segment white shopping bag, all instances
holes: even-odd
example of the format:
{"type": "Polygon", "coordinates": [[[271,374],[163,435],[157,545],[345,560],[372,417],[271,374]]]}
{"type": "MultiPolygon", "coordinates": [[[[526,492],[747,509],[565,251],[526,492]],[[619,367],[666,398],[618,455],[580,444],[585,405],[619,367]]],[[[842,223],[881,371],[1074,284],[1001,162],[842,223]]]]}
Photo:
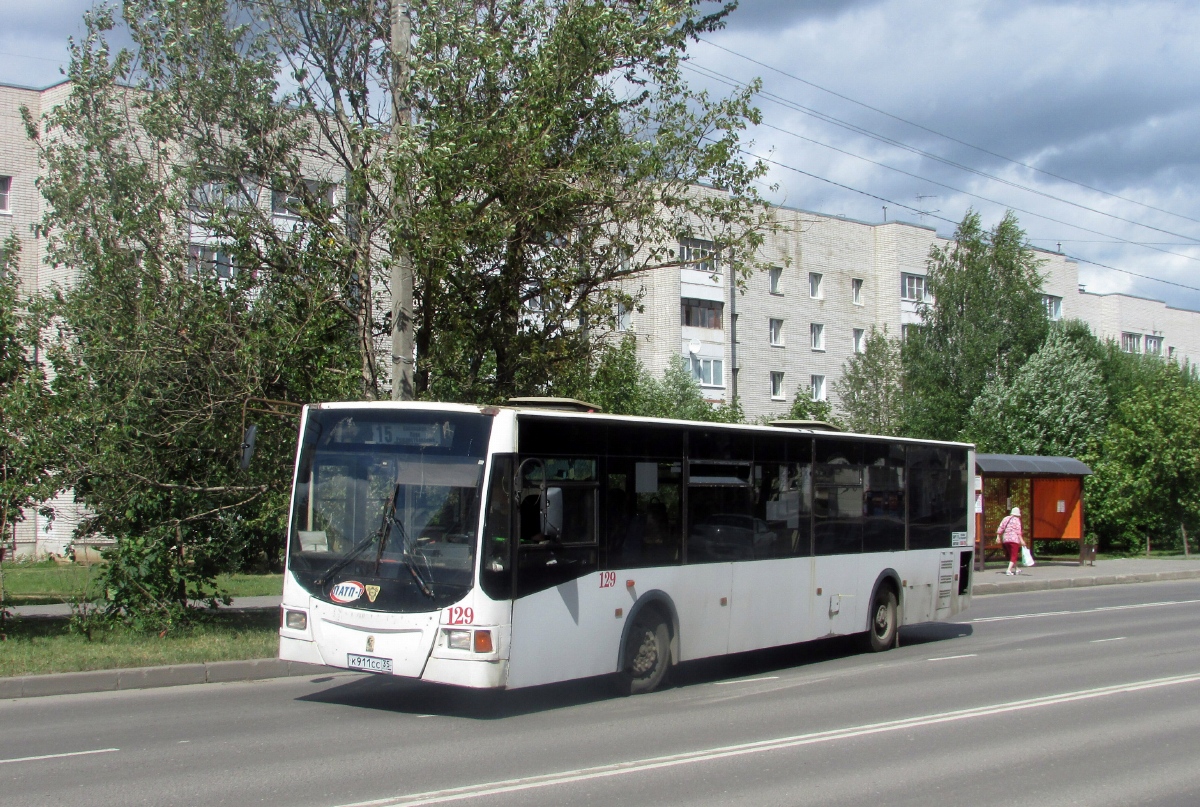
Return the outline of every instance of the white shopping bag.
{"type": "Polygon", "coordinates": [[[1021,565],[1027,567],[1031,567],[1035,565],[1035,560],[1029,548],[1025,546],[1022,546],[1021,551],[1021,565]]]}

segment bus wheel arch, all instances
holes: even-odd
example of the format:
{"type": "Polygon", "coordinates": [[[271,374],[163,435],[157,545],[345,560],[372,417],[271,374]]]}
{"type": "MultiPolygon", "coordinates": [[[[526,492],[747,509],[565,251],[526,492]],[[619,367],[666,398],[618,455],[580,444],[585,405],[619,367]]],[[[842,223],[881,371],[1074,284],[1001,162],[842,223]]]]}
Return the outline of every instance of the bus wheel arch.
{"type": "Polygon", "coordinates": [[[674,604],[666,594],[660,591],[651,591],[641,596],[630,609],[622,630],[617,666],[619,687],[622,694],[636,694],[653,691],[664,681],[669,668],[679,659],[678,642],[678,616],[674,604]]]}
{"type": "Polygon", "coordinates": [[[867,618],[865,641],[866,648],[873,652],[879,652],[899,646],[899,628],[901,623],[902,605],[902,586],[899,576],[894,570],[889,568],[880,573],[873,586],[867,618]]]}

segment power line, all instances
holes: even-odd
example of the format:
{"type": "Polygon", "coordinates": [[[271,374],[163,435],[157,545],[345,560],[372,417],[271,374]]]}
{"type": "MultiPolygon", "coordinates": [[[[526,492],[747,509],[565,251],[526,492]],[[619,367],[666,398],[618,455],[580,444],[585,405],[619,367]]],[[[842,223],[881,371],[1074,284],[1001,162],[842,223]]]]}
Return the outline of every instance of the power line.
{"type": "MultiPolygon", "coordinates": [[[[1069,222],[968,191],[894,167],[773,125],[761,122],[759,125],[872,164],[991,204],[996,204],[1021,213],[1075,229],[1080,231],[1115,239],[1123,243],[1144,248],[1183,259],[1200,262],[1200,258],[1150,245],[1146,242],[1138,242],[1069,222]]],[[[713,74],[709,76],[734,86],[741,86],[735,79],[701,68],[700,72],[713,74]]],[[[786,100],[779,100],[764,93],[764,97],[785,105],[790,105],[786,100]]],[[[928,211],[915,211],[922,215],[930,215],[928,211]]],[[[917,210],[904,205],[906,209],[917,210]]]]}
{"type": "Polygon", "coordinates": [[[704,43],[789,78],[859,106],[947,140],[1049,177],[1098,193],[1168,215],[1200,224],[1200,220],[1094,187],[1078,181],[1036,167],[946,134],[855,99],[723,46],[704,38],[699,39],[704,43]]]}
{"type": "MultiPolygon", "coordinates": [[[[769,92],[760,91],[758,95],[786,107],[821,120],[960,170],[1021,190],[1076,207],[1082,210],[1175,237],[1195,242],[1200,242],[1197,238],[1163,229],[1084,205],[956,162],[922,150],[891,138],[831,116],[769,92]]],[[[747,85],[734,78],[705,67],[691,64],[684,64],[688,69],[710,78],[741,88],[747,85]]],[[[856,157],[886,168],[953,190],[958,190],[934,180],[930,180],[849,152],[842,152],[849,156],[856,157]]],[[[807,139],[802,136],[765,123],[760,125],[807,139]]],[[[810,142],[830,148],[835,148],[811,139],[810,142]]],[[[1049,217],[1042,217],[1057,223],[1065,223],[1049,217]]],[[[1028,211],[1022,211],[1034,215],[1041,215],[1028,211]]],[[[1087,228],[1079,228],[1095,233],[1087,228]]]]}
{"type": "MultiPolygon", "coordinates": [[[[748,150],[739,148],[739,152],[750,157],[840,188],[915,212],[924,214],[956,226],[960,223],[913,207],[818,175],[773,159],[754,154],[748,150]]],[[[1172,281],[1150,276],[1064,253],[1064,257],[1080,262],[1139,278],[1185,289],[1200,292],[1200,288],[1172,281]]]]}
{"type": "Polygon", "coordinates": [[[1200,288],[1195,287],[1176,282],[1153,277],[1141,274],[1077,256],[1061,253],[1066,257],[1076,261],[1147,280],[1177,287],[1193,291],[1200,291],[1200,288]]]}

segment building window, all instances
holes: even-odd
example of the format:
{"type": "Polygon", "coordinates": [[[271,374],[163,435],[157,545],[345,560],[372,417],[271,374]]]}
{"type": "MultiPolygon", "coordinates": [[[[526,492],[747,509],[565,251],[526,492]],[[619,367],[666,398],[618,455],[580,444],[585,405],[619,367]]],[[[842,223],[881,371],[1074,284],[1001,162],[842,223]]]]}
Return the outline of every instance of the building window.
{"type": "Polygon", "coordinates": [[[723,306],[722,302],[689,298],[682,298],[681,303],[681,322],[682,326],[716,329],[722,329],[722,316],[723,306]]]}
{"type": "Polygon", "coordinates": [[[623,303],[618,302],[616,309],[616,329],[619,331],[627,331],[632,329],[632,311],[623,303]]]}
{"type": "Polygon", "coordinates": [[[810,327],[811,341],[811,346],[814,351],[825,351],[824,328],[823,324],[812,323],[810,327]]]}
{"type": "Polygon", "coordinates": [[[781,285],[782,271],[782,267],[770,267],[768,272],[769,276],[769,293],[773,295],[782,295],[781,285]]]}
{"type": "Polygon", "coordinates": [[[1162,356],[1163,337],[1148,335],[1145,338],[1145,353],[1149,355],[1162,356]]]}
{"type": "Polygon", "coordinates": [[[11,213],[11,189],[12,177],[8,176],[0,176],[0,213],[11,213]]]}
{"type": "Polygon", "coordinates": [[[826,400],[825,375],[812,375],[810,378],[811,396],[812,400],[817,402],[826,400]]]}
{"type": "Polygon", "coordinates": [[[703,386],[716,387],[724,387],[723,376],[723,360],[690,356],[689,361],[690,369],[693,377],[703,386]]]}
{"type": "Polygon", "coordinates": [[[853,345],[853,352],[856,354],[861,354],[865,352],[865,329],[853,329],[852,333],[853,345]]]}
{"type": "Polygon", "coordinates": [[[783,335],[783,319],[769,319],[769,328],[770,344],[773,346],[784,346],[783,335]]]}
{"type": "Polygon", "coordinates": [[[686,238],[680,240],[680,258],[682,268],[692,269],[710,274],[716,274],[719,270],[717,251],[713,242],[703,240],[686,238]]]}
{"type": "Polygon", "coordinates": [[[901,298],[906,301],[923,302],[926,297],[926,280],[925,276],[906,273],[901,273],[901,279],[902,283],[901,288],[901,298]]]}
{"type": "Polygon", "coordinates": [[[784,373],[780,371],[773,371],[770,373],[771,387],[771,398],[774,400],[785,400],[784,389],[784,373]]]}
{"type": "Polygon", "coordinates": [[[809,278],[809,293],[811,298],[818,299],[823,299],[823,294],[822,285],[823,275],[820,273],[810,272],[808,276],[809,278]]]}
{"type": "Polygon", "coordinates": [[[292,191],[273,189],[271,195],[271,205],[273,215],[295,218],[301,217],[305,210],[307,204],[333,206],[334,202],[334,189],[331,184],[315,180],[304,180],[301,186],[292,191]]]}
{"type": "Polygon", "coordinates": [[[914,325],[910,324],[901,324],[901,341],[907,341],[910,337],[913,331],[914,325]]]}
{"type": "Polygon", "coordinates": [[[1167,351],[1167,357],[1172,360],[1175,356],[1176,349],[1175,346],[1168,346],[1167,351]]]}
{"type": "Polygon", "coordinates": [[[1059,321],[1062,316],[1062,298],[1057,296],[1049,295],[1043,295],[1043,299],[1049,321],[1059,321]]]}
{"type": "Polygon", "coordinates": [[[237,273],[237,267],[230,252],[224,249],[200,244],[190,244],[189,248],[188,271],[189,277],[215,277],[220,280],[231,280],[237,273]]]}
{"type": "Polygon", "coordinates": [[[1141,334],[1124,332],[1121,335],[1121,350],[1128,353],[1141,353],[1141,334]]]}
{"type": "Polygon", "coordinates": [[[855,277],[852,281],[852,301],[854,305],[863,305],[862,294],[863,284],[863,280],[855,277]]]}

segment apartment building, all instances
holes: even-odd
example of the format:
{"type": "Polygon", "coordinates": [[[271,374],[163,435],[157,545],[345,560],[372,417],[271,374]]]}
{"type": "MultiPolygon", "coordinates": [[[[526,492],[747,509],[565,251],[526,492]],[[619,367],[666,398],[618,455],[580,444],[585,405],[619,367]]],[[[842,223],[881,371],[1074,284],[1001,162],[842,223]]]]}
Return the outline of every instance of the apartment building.
{"type": "MultiPolygon", "coordinates": [[[[639,357],[655,375],[682,356],[711,402],[726,402],[736,395],[749,419],[785,414],[798,391],[837,406],[834,385],[847,361],[861,349],[872,326],[897,336],[919,320],[918,305],[926,299],[927,260],[932,246],[948,244],[931,227],[901,222],[870,223],[780,206],[776,210],[782,229],[766,241],[759,254],[770,268],[757,272],[739,290],[711,241],[681,241],[682,268],[658,270],[641,278],[645,312],[629,314],[621,324],[638,335],[639,357]]],[[[1077,263],[1056,252],[1039,251],[1045,301],[1050,319],[1083,319],[1100,338],[1118,340],[1127,351],[1195,360],[1200,359],[1200,313],[1172,308],[1163,302],[1117,294],[1097,295],[1080,289],[1077,263]]]]}

